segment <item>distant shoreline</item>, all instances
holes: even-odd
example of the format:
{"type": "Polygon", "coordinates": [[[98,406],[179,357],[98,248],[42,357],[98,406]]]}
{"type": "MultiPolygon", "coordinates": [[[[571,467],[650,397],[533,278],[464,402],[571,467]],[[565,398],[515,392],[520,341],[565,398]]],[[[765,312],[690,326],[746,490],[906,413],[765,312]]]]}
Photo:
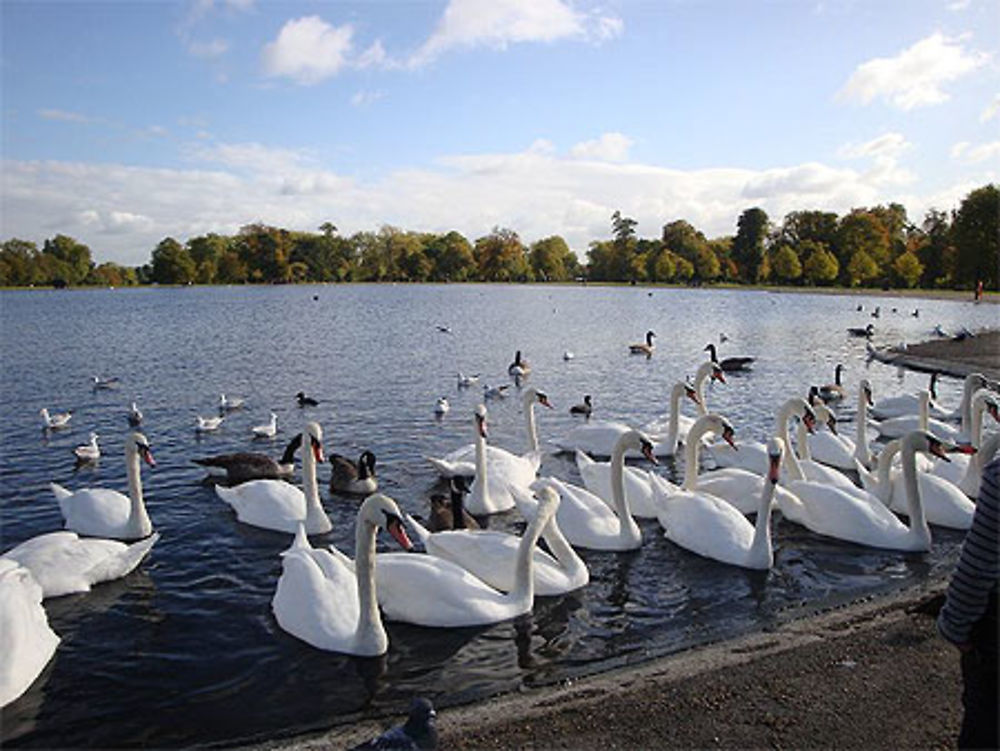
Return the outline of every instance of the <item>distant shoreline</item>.
{"type": "MultiPolygon", "coordinates": [[[[645,282],[634,285],[637,289],[656,290],[727,291],[760,291],[776,293],[835,295],[853,297],[868,297],[948,300],[975,303],[971,290],[921,289],[892,289],[828,287],[808,287],[728,284],[685,285],[645,282]]],[[[629,287],[634,286],[626,282],[491,282],[472,281],[452,282],[375,282],[365,281],[361,282],[303,282],[285,285],[265,284],[245,284],[173,285],[151,284],[132,285],[110,288],[116,291],[161,289],[227,287],[252,288],[270,288],[278,286],[296,287],[361,286],[446,286],[501,285],[531,287],[629,287]]],[[[20,287],[0,287],[0,292],[19,292],[52,291],[68,292],[110,289],[106,287],[81,285],[58,288],[50,286],[20,287]]],[[[1000,304],[1000,292],[985,291],[981,303],[1000,304]]]]}

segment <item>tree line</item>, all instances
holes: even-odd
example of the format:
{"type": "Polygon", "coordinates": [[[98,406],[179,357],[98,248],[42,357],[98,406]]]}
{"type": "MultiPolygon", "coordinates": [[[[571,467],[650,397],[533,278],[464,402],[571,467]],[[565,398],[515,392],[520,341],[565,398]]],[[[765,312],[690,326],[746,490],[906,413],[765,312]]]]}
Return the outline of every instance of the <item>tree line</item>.
{"type": "Polygon", "coordinates": [[[591,241],[583,264],[558,234],[526,245],[514,230],[500,226],[472,242],[456,231],[441,234],[406,231],[390,226],[342,237],[329,221],[313,232],[292,231],[258,223],[244,226],[233,237],[211,233],[180,242],[168,236],[157,244],[148,263],[138,268],[109,263],[95,264],[89,247],[62,233],[45,241],[40,251],[34,242],[13,238],[0,246],[0,286],[265,283],[413,281],[556,282],[575,280],[704,284],[716,282],[822,286],[968,289],[981,280],[988,289],[997,289],[1000,264],[1000,189],[992,184],[971,191],[951,214],[931,208],[919,225],[910,222],[901,204],[854,209],[845,215],[815,210],[793,211],[775,224],[760,207],[745,209],[737,219],[735,235],[709,239],[684,219],[664,224],[660,238],[637,238],[635,220],[614,211],[609,239],[591,241]]]}

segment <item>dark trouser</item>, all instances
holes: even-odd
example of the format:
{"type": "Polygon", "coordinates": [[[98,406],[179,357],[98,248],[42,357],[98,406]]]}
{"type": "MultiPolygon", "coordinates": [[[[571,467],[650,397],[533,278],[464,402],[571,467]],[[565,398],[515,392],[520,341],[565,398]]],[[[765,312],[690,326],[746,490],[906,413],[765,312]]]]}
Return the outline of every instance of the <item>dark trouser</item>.
{"type": "Polygon", "coordinates": [[[973,632],[973,649],[962,654],[961,665],[963,680],[963,696],[964,716],[957,746],[962,749],[998,749],[998,669],[997,646],[998,636],[997,627],[996,592],[990,598],[986,614],[973,632]]]}

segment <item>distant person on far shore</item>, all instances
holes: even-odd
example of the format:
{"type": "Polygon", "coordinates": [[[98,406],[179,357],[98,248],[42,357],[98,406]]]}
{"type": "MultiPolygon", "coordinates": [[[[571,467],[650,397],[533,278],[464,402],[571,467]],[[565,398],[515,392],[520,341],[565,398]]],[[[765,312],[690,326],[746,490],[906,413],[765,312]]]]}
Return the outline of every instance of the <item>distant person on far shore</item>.
{"type": "Polygon", "coordinates": [[[958,564],[947,589],[946,600],[939,614],[937,623],[940,634],[960,650],[963,681],[962,699],[964,714],[958,741],[959,749],[998,748],[998,642],[997,587],[1000,574],[1000,452],[983,469],[983,476],[972,524],[963,543],[958,564]]]}
{"type": "Polygon", "coordinates": [[[977,303],[982,300],[983,292],[983,283],[981,279],[977,281],[974,299],[977,303]]]}

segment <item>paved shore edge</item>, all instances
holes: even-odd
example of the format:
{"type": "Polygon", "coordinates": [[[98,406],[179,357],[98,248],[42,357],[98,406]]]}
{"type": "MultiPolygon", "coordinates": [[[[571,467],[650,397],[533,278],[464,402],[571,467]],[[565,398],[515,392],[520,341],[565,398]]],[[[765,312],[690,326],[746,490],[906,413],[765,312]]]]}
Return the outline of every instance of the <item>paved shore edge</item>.
{"type": "MultiPolygon", "coordinates": [[[[961,717],[958,653],[935,633],[932,604],[943,592],[947,581],[939,577],[896,593],[861,600],[756,633],[550,687],[532,689],[438,711],[439,748],[455,749],[594,748],[852,748],[937,748],[953,746],[961,717]]],[[[261,751],[350,748],[399,721],[399,717],[332,728],[329,732],[249,747],[261,751]]]]}

